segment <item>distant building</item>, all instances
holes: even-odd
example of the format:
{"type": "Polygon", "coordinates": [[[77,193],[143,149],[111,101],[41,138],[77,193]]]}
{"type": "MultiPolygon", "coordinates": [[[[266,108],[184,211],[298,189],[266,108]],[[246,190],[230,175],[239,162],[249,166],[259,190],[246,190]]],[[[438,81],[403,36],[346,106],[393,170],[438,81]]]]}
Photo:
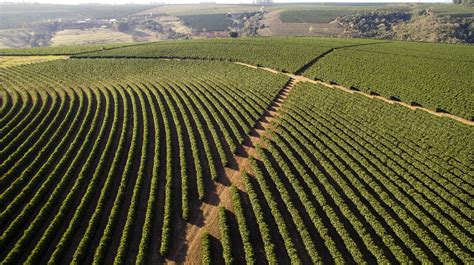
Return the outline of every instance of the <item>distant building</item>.
{"type": "Polygon", "coordinates": [[[255,0],[252,2],[256,5],[271,5],[273,4],[273,0],[255,0]]]}

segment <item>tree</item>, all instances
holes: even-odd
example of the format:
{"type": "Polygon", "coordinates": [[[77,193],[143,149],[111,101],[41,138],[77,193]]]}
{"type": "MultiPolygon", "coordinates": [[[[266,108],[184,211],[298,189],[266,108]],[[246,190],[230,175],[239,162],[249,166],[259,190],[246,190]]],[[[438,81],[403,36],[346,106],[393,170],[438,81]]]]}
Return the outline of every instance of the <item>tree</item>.
{"type": "Polygon", "coordinates": [[[229,36],[232,38],[237,38],[239,36],[238,32],[233,31],[229,33],[229,36]]]}
{"type": "Polygon", "coordinates": [[[129,24],[125,22],[118,22],[113,24],[115,25],[113,26],[116,31],[123,32],[127,32],[131,30],[131,28],[129,24]]]}

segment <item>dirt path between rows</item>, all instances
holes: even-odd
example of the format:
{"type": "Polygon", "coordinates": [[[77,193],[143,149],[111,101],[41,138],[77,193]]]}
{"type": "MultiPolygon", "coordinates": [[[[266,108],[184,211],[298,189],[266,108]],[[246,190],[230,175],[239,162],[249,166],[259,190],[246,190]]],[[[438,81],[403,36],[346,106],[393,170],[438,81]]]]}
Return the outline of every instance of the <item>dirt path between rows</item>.
{"type": "MultiPolygon", "coordinates": [[[[286,73],[273,69],[265,67],[261,67],[245,63],[239,62],[233,62],[236,64],[248,67],[255,69],[260,69],[276,74],[282,74],[287,76],[293,79],[296,83],[301,82],[305,82],[322,85],[328,87],[338,89],[353,94],[358,94],[370,98],[374,99],[378,99],[390,104],[397,104],[405,107],[412,110],[420,110],[428,113],[438,117],[446,117],[470,126],[474,126],[474,121],[469,120],[449,113],[437,112],[436,111],[419,106],[413,106],[407,103],[399,101],[389,99],[381,96],[371,95],[362,91],[352,90],[348,88],[341,85],[335,85],[325,82],[308,78],[301,75],[305,70],[306,66],[299,70],[297,74],[286,73]]],[[[180,58],[172,58],[150,57],[143,57],[143,58],[123,56],[119,57],[75,57],[69,59],[115,59],[119,58],[126,59],[142,59],[165,60],[201,60],[199,61],[208,60],[214,60],[212,59],[202,59],[180,58]]],[[[309,63],[313,64],[318,60],[316,59],[309,63]]],[[[340,47],[337,49],[344,48],[348,48],[347,47],[340,47]]],[[[375,45],[373,44],[362,44],[365,45],[375,45]]]]}
{"type": "MultiPolygon", "coordinates": [[[[307,68],[309,66],[303,66],[303,68],[299,69],[296,74],[284,73],[274,69],[262,67],[240,62],[233,62],[235,63],[244,66],[256,69],[261,69],[276,74],[284,74],[291,78],[293,78],[296,83],[301,82],[307,82],[341,90],[353,94],[357,94],[374,99],[378,99],[390,104],[397,104],[413,110],[420,110],[438,117],[444,117],[452,119],[467,125],[474,126],[474,121],[469,120],[449,113],[439,112],[419,106],[414,106],[404,102],[391,100],[381,96],[371,95],[364,92],[350,89],[341,85],[334,85],[329,83],[308,78],[301,75],[307,68]]],[[[131,57],[127,56],[117,57],[72,57],[69,55],[62,55],[63,59],[112,59],[116,58],[135,59],[173,60],[213,60],[211,59],[198,59],[182,58],[142,57],[144,58],[136,57],[131,57]]],[[[2,57],[26,56],[35,57],[41,57],[41,55],[32,55],[10,54],[2,54],[2,57]]],[[[318,59],[319,56],[312,61],[307,65],[313,65],[318,59]]],[[[346,46],[344,47],[339,47],[336,49],[346,48],[352,46],[346,46]]],[[[372,43],[367,44],[361,44],[364,45],[376,45],[372,43]]],[[[116,49],[121,47],[114,47],[108,49],[116,49]]],[[[74,54],[78,55],[89,52],[74,54]]],[[[144,44],[135,44],[139,46],[144,44]]],[[[330,53],[333,49],[326,53],[330,53]]]]}
{"type": "Polygon", "coordinates": [[[439,112],[422,107],[418,106],[413,106],[407,103],[399,101],[391,100],[387,98],[381,96],[371,95],[367,93],[360,91],[352,90],[348,88],[341,85],[334,85],[326,82],[315,80],[299,75],[289,73],[285,73],[272,69],[263,67],[259,67],[252,65],[239,62],[235,62],[237,64],[256,69],[261,69],[272,73],[283,74],[295,80],[296,83],[301,82],[306,82],[314,84],[322,85],[328,87],[338,89],[348,93],[354,94],[358,94],[366,97],[374,99],[378,99],[390,104],[397,104],[403,106],[412,110],[421,110],[438,117],[444,117],[452,119],[467,125],[474,126],[474,121],[469,120],[452,114],[439,112]]]}
{"type": "Polygon", "coordinates": [[[278,116],[277,112],[282,106],[289,93],[296,83],[295,79],[290,79],[273,100],[267,109],[264,115],[259,118],[253,127],[240,151],[234,156],[236,163],[233,168],[225,167],[225,176],[220,176],[219,182],[215,182],[215,195],[218,199],[219,204],[202,203],[199,210],[201,215],[196,217],[187,224],[185,241],[176,246],[170,255],[167,263],[174,263],[177,261],[189,264],[199,263],[201,253],[200,248],[201,236],[204,231],[206,231],[216,238],[220,238],[218,214],[219,206],[223,206],[228,210],[232,212],[230,186],[233,185],[245,192],[245,188],[241,176],[242,172],[251,172],[249,160],[249,157],[255,156],[256,152],[255,146],[259,144],[266,133],[266,129],[270,127],[272,121],[278,116]],[[203,225],[194,225],[198,223],[198,219],[203,219],[203,225]]]}

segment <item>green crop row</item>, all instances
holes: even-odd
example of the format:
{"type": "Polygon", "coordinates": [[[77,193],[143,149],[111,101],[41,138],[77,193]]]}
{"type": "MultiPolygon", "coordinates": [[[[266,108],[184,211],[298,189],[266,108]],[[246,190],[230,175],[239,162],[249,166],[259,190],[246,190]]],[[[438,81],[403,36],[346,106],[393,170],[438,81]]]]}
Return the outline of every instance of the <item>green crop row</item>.
{"type": "Polygon", "coordinates": [[[200,248],[201,254],[201,264],[206,265],[212,264],[212,251],[211,240],[211,236],[208,232],[204,232],[201,236],[201,250],[200,248]]]}
{"type": "Polygon", "coordinates": [[[265,218],[264,210],[262,209],[262,205],[257,196],[255,188],[251,182],[250,177],[247,173],[242,174],[242,175],[249,197],[252,209],[255,215],[264,246],[266,258],[269,264],[274,264],[278,263],[278,257],[275,251],[275,246],[274,239],[272,235],[267,222],[265,218]]]}
{"type": "Polygon", "coordinates": [[[46,47],[24,48],[17,48],[19,49],[11,48],[6,48],[0,49],[0,55],[16,55],[20,56],[35,55],[74,55],[88,52],[92,52],[112,49],[136,45],[141,45],[136,43],[122,43],[118,44],[117,43],[113,44],[96,44],[80,45],[66,46],[46,47]]]}
{"type": "Polygon", "coordinates": [[[245,259],[248,264],[254,264],[255,262],[254,252],[250,236],[250,233],[245,215],[244,214],[244,209],[242,205],[240,195],[238,189],[234,186],[231,187],[232,205],[237,219],[239,230],[239,232],[243,242],[243,246],[245,254],[245,259]]]}
{"type": "Polygon", "coordinates": [[[230,229],[229,221],[227,215],[226,209],[225,208],[221,206],[219,209],[219,224],[221,236],[221,240],[223,251],[223,256],[225,263],[229,265],[234,263],[234,259],[232,255],[232,243],[230,235],[230,229]]]}

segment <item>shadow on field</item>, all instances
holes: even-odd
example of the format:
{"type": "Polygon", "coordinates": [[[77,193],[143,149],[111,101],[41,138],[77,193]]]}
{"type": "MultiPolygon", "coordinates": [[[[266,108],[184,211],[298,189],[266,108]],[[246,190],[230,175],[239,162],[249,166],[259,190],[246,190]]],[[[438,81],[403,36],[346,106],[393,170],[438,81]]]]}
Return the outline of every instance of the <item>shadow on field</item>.
{"type": "Polygon", "coordinates": [[[212,250],[211,256],[212,264],[225,264],[223,257],[223,256],[219,254],[222,253],[222,246],[219,240],[213,236],[211,234],[210,238],[211,244],[211,252],[212,250]]]}

